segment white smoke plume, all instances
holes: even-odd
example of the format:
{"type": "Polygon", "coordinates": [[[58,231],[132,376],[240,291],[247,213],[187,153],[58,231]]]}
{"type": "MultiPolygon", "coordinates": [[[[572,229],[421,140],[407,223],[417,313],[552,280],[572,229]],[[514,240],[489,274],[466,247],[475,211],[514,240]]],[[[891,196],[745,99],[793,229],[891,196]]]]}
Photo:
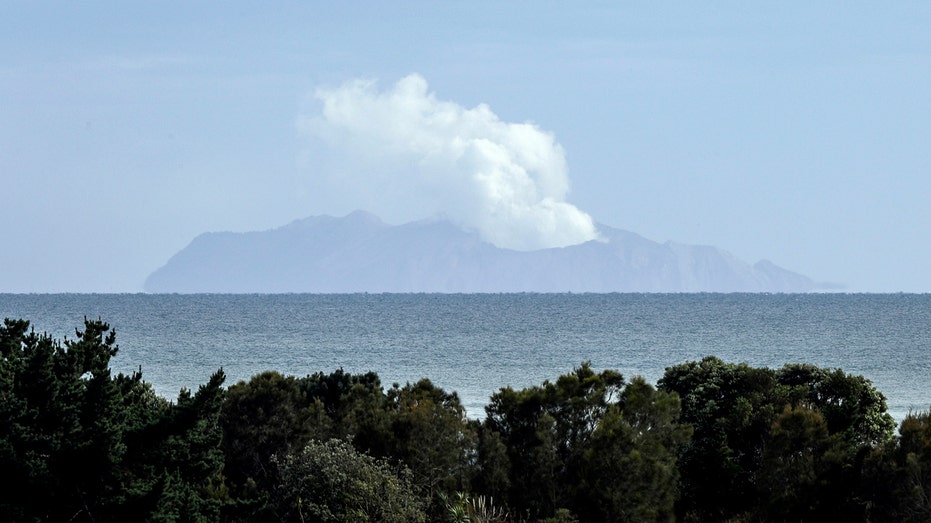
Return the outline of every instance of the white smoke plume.
{"type": "Polygon", "coordinates": [[[438,100],[421,76],[414,74],[400,80],[390,89],[381,93],[373,81],[355,80],[334,89],[318,89],[314,95],[322,104],[322,113],[301,120],[300,126],[314,138],[323,142],[341,161],[338,169],[342,188],[359,194],[359,203],[377,214],[401,206],[428,214],[441,213],[460,226],[478,232],[483,239],[499,247],[528,250],[572,245],[598,238],[592,217],[565,201],[570,186],[564,151],[551,135],[531,123],[503,123],[484,103],[469,109],[452,102],[438,100]]]}

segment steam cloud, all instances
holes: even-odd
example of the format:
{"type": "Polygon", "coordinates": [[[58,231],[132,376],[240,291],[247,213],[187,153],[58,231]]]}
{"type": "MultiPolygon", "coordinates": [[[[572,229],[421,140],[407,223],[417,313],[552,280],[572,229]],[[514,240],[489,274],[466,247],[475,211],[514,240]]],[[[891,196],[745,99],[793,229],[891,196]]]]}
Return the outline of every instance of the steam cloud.
{"type": "Polygon", "coordinates": [[[380,93],[373,81],[354,80],[334,89],[318,89],[314,96],[323,103],[322,113],[300,122],[303,129],[324,143],[345,162],[355,162],[351,168],[341,165],[339,183],[356,194],[369,211],[384,212],[386,207],[396,206],[442,214],[459,225],[477,232],[485,240],[499,247],[524,250],[567,246],[598,238],[592,217],[565,201],[569,188],[565,153],[552,135],[529,123],[502,122],[484,103],[470,110],[452,102],[437,100],[422,76],[414,74],[401,79],[389,90],[380,93]]]}

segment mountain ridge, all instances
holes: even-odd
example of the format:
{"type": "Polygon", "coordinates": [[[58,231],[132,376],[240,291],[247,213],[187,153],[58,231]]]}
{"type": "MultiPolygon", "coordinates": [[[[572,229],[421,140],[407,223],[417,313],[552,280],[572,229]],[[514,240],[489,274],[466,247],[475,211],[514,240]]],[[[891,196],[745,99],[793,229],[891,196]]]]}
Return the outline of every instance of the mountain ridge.
{"type": "Polygon", "coordinates": [[[357,211],[342,217],[322,215],[295,220],[278,228],[248,232],[211,232],[200,234],[146,279],[145,292],[208,293],[271,293],[444,292],[810,292],[828,287],[762,259],[751,266],[721,248],[704,245],[688,245],[671,242],[658,243],[626,230],[598,224],[601,238],[573,246],[529,251],[502,249],[481,240],[476,233],[465,231],[445,219],[433,218],[392,226],[366,211],[357,211]]]}

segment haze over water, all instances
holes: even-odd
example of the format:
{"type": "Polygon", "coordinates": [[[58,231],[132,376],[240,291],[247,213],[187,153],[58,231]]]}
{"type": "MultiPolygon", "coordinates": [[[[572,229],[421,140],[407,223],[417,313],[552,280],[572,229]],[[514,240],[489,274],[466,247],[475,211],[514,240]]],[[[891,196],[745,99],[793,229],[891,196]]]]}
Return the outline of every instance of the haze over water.
{"type": "Polygon", "coordinates": [[[20,295],[0,294],[0,316],[29,319],[36,330],[60,337],[73,334],[84,317],[105,319],[116,329],[120,352],[111,364],[115,370],[128,373],[139,368],[160,394],[173,399],[181,387],[195,388],[222,366],[231,384],[267,369],[298,376],[320,371],[378,372],[385,387],[426,377],[445,389],[458,392],[471,417],[481,417],[489,396],[501,386],[525,387],[554,379],[586,360],[597,369],[619,369],[628,379],[639,374],[654,384],[666,367],[712,354],[726,361],[779,368],[785,363],[804,362],[866,376],[885,394],[891,414],[900,421],[909,410],[926,410],[931,404],[931,295],[899,294],[589,294],[203,295],[20,295]]]}

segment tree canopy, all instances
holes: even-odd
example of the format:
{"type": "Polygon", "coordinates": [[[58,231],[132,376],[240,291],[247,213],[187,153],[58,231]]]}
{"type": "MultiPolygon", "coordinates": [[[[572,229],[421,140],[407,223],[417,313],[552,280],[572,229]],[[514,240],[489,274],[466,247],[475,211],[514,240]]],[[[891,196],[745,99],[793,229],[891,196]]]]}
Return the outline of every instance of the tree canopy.
{"type": "Polygon", "coordinates": [[[221,434],[217,421],[224,394],[222,369],[194,394],[183,390],[174,404],[159,398],[139,374],[111,376],[109,361],[118,351],[114,333],[105,322],[85,320],[84,329],[75,331],[75,338],[61,342],[30,330],[27,321],[5,320],[0,332],[0,465],[4,484],[0,491],[0,519],[11,521],[36,520],[65,521],[123,521],[137,518],[206,520],[217,520],[220,506],[210,490],[222,482],[221,434]]]}
{"type": "Polygon", "coordinates": [[[615,370],[597,371],[587,362],[559,377],[525,389],[501,388],[490,397],[483,419],[469,419],[456,393],[444,390],[425,378],[384,389],[376,373],[352,374],[339,369],[296,377],[269,370],[225,388],[222,368],[194,392],[183,388],[173,402],[158,396],[139,372],[112,375],[109,362],[118,354],[115,332],[102,320],[86,320],[74,337],[60,340],[33,331],[27,321],[6,319],[0,329],[0,516],[3,521],[516,521],[611,522],[634,521],[927,521],[931,515],[931,412],[910,413],[896,434],[883,396],[866,378],[808,364],[788,364],[776,370],[708,358],[670,366],[655,387],[638,376],[628,381],[615,370]]]}

